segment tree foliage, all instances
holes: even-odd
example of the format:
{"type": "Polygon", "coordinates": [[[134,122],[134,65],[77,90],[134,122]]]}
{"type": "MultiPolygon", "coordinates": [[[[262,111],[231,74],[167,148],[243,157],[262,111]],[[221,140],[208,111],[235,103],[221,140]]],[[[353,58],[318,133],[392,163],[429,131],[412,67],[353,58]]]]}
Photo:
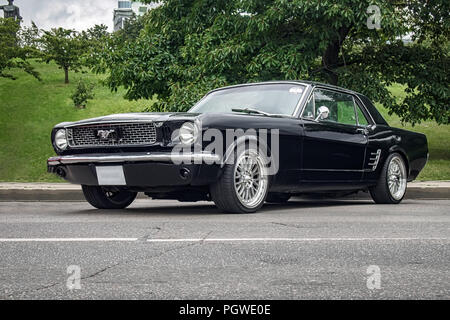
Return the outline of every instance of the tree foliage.
{"type": "Polygon", "coordinates": [[[30,74],[39,80],[40,80],[39,74],[29,63],[26,59],[30,56],[30,48],[21,46],[20,39],[18,35],[20,28],[20,26],[18,22],[10,18],[6,19],[0,17],[0,77],[15,79],[15,77],[7,71],[13,68],[19,68],[30,74]]]}
{"type": "Polygon", "coordinates": [[[102,59],[102,53],[106,48],[108,41],[110,37],[110,33],[106,30],[109,28],[105,25],[101,24],[102,25],[96,25],[86,30],[81,32],[80,36],[81,40],[85,45],[85,49],[82,55],[82,64],[87,67],[95,70],[101,67],[102,59]]]}
{"type": "Polygon", "coordinates": [[[36,57],[39,55],[40,47],[40,39],[42,32],[32,20],[31,26],[22,26],[19,31],[18,34],[20,45],[23,48],[27,48],[29,52],[28,55],[31,57],[36,57]]]}
{"type": "Polygon", "coordinates": [[[94,85],[90,83],[88,83],[84,80],[80,79],[77,84],[77,86],[71,97],[74,103],[74,105],[78,108],[82,108],[82,109],[86,107],[88,100],[93,99],[94,97],[93,91],[94,87],[94,85]]]}
{"type": "Polygon", "coordinates": [[[69,70],[75,71],[79,71],[83,65],[82,55],[87,51],[88,44],[82,36],[76,31],[62,28],[54,28],[49,31],[44,31],[40,41],[42,48],[42,60],[48,63],[53,60],[65,73],[65,83],[69,83],[69,70]]]}
{"type": "Polygon", "coordinates": [[[109,71],[108,84],[113,89],[123,86],[127,89],[126,98],[131,99],[150,98],[156,95],[159,102],[155,108],[159,110],[186,110],[207,91],[218,86],[247,82],[288,79],[301,79],[321,81],[342,86],[361,92],[400,116],[403,121],[414,123],[433,118],[439,124],[448,124],[450,116],[449,105],[449,2],[445,0],[412,1],[358,0],[163,0],[161,6],[152,10],[145,16],[144,27],[137,38],[124,41],[112,41],[104,55],[104,64],[109,71]],[[368,27],[373,15],[368,9],[370,5],[377,5],[381,14],[381,29],[372,29],[368,27]],[[405,86],[406,98],[395,100],[387,88],[393,83],[399,83],[405,86]],[[412,35],[412,42],[406,43],[400,39],[406,35],[412,35]]]}

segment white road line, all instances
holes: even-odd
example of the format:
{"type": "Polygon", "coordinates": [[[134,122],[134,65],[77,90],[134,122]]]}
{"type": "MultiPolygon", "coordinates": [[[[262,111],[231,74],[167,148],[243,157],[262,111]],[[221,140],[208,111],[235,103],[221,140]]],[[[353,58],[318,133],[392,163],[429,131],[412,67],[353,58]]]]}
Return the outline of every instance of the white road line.
{"type": "Polygon", "coordinates": [[[450,240],[450,238],[208,238],[206,239],[147,239],[147,242],[303,242],[326,241],[358,241],[387,240],[391,241],[424,240],[450,240]]]}
{"type": "MultiPolygon", "coordinates": [[[[450,238],[428,237],[430,238],[398,237],[387,237],[383,238],[378,238],[205,238],[185,238],[173,239],[169,238],[165,239],[146,239],[145,242],[154,243],[193,242],[308,242],[331,241],[448,241],[450,238]]],[[[140,238],[0,238],[0,243],[3,242],[132,242],[140,240],[140,238]]]]}
{"type": "Polygon", "coordinates": [[[139,239],[137,238],[0,238],[0,242],[125,242],[136,241],[139,239]]]}

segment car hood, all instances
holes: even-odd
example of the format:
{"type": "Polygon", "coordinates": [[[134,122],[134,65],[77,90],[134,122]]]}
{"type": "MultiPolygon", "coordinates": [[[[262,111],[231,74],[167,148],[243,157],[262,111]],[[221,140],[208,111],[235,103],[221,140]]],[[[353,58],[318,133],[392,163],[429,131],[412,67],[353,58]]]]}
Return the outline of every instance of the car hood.
{"type": "Polygon", "coordinates": [[[200,114],[196,113],[181,113],[183,112],[175,113],[133,113],[115,114],[99,117],[81,120],[79,121],[67,122],[60,123],[54,127],[61,127],[81,125],[93,123],[119,122],[136,121],[172,121],[176,120],[180,121],[185,120],[192,120],[196,118],[200,114]]]}

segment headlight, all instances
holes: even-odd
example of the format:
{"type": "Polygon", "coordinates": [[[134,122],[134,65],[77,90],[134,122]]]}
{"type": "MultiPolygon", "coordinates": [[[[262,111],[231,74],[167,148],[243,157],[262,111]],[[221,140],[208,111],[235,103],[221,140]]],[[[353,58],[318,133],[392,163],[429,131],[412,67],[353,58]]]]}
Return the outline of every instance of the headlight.
{"type": "Polygon", "coordinates": [[[65,150],[67,147],[67,142],[66,131],[65,129],[61,129],[57,131],[55,135],[54,142],[56,146],[59,150],[65,150]]]}
{"type": "Polygon", "coordinates": [[[198,134],[198,129],[196,125],[194,123],[190,122],[185,122],[181,127],[179,131],[179,133],[180,141],[184,144],[188,145],[192,144],[197,140],[198,134]]]}

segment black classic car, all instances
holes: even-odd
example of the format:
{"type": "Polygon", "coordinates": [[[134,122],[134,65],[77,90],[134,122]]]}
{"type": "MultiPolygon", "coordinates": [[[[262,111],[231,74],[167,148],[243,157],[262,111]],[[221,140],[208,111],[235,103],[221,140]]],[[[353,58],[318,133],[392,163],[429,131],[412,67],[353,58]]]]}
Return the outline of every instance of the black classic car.
{"type": "Polygon", "coordinates": [[[112,115],[74,122],[67,122],[56,125],[52,131],[51,138],[57,156],[48,159],[48,170],[72,183],[81,184],[86,200],[98,209],[121,209],[131,204],[139,191],[154,199],[176,199],[182,201],[212,200],[224,212],[248,213],[257,211],[265,202],[285,203],[292,195],[317,194],[341,194],[362,191],[369,191],[375,203],[398,204],[404,197],[408,182],[414,180],[426,164],[428,157],[427,139],[424,135],[390,127],[368,98],[361,94],[338,87],[307,81],[279,81],[232,86],[211,91],[186,113],[140,113],[112,115]]]}

